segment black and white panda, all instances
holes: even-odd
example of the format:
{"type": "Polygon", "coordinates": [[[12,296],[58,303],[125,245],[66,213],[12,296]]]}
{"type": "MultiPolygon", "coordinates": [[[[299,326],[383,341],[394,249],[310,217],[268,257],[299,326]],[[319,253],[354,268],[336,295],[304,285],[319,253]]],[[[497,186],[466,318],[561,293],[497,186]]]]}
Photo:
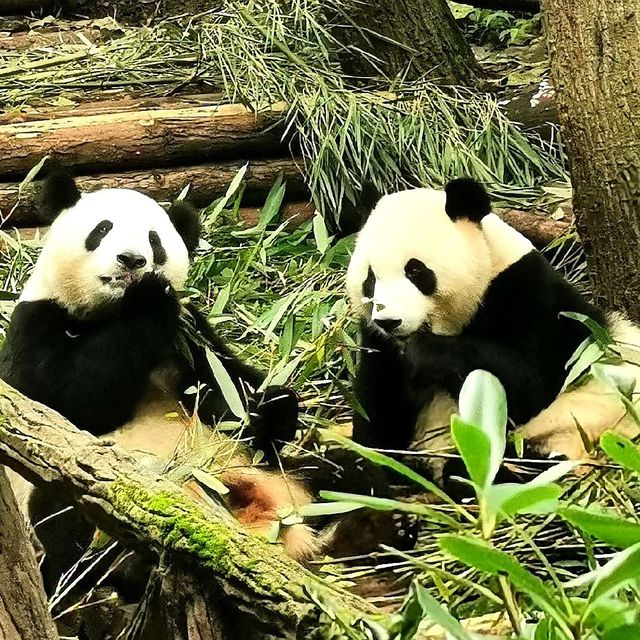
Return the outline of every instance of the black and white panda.
{"type": "MultiPolygon", "coordinates": [[[[482,186],[469,179],[457,179],[447,185],[445,190],[413,189],[386,195],[379,199],[358,236],[347,274],[347,292],[361,320],[362,347],[354,392],[366,415],[354,417],[354,440],[367,445],[387,449],[419,448],[441,454],[451,450],[449,425],[463,381],[473,369],[485,369],[497,376],[505,388],[510,419],[521,431],[530,452],[541,457],[561,455],[575,460],[587,456],[578,425],[594,443],[608,427],[633,435],[638,431],[616,392],[594,378],[562,392],[567,362],[590,332],[581,323],[560,314],[569,311],[585,314],[608,328],[619,345],[640,354],[640,330],[618,314],[604,314],[587,301],[557,273],[527,239],[491,212],[490,199],[482,186]]],[[[437,455],[432,466],[435,477],[446,482],[448,475],[437,455]]],[[[638,382],[640,367],[628,362],[620,366],[638,382]]]]}
{"type": "MultiPolygon", "coordinates": [[[[204,347],[190,342],[187,352],[179,348],[180,314],[186,314],[223,363],[251,417],[242,435],[253,435],[253,445],[272,460],[280,443],[291,439],[297,427],[297,398],[292,391],[274,386],[258,391],[266,376],[237,359],[192,305],[182,305],[177,292],[183,288],[200,229],[197,211],[178,201],[166,212],[157,202],[139,192],[123,189],[106,189],[80,194],[71,175],[56,171],[47,179],[41,192],[41,211],[51,225],[40,255],[15,308],[0,353],[0,377],[26,395],[56,410],[81,429],[111,439],[133,453],[168,458],[190,431],[195,402],[201,422],[212,426],[228,415],[228,406],[208,363],[204,347]],[[194,386],[200,389],[198,394],[183,393],[194,386]]],[[[251,466],[251,457],[239,452],[237,445],[220,478],[229,490],[228,504],[240,522],[257,532],[270,531],[284,512],[311,500],[304,488],[293,479],[251,466]]],[[[65,499],[48,490],[36,489],[30,499],[31,517],[46,554],[42,571],[50,594],[62,573],[81,556],[94,532],[77,512],[39,522],[66,505],[65,499]]],[[[294,525],[281,531],[285,550],[294,557],[303,558],[314,551],[314,536],[305,525],[294,525]]]]}

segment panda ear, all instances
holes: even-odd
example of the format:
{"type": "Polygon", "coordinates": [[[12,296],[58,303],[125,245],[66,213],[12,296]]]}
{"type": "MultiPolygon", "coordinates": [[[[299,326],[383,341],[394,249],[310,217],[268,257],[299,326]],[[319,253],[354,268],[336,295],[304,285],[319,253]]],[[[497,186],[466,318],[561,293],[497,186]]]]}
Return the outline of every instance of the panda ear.
{"type": "Polygon", "coordinates": [[[482,185],[473,179],[465,178],[459,178],[448,183],[445,188],[446,198],[445,210],[449,217],[454,221],[461,219],[467,219],[474,222],[479,223],[483,217],[491,212],[491,202],[488,194],[482,185]]]}
{"type": "Polygon", "coordinates": [[[73,206],[79,201],[81,194],[71,174],[63,169],[57,169],[49,174],[45,179],[40,191],[39,197],[38,216],[44,222],[51,224],[62,211],[73,206]]]}
{"type": "Polygon", "coordinates": [[[340,216],[340,237],[348,236],[361,230],[368,218],[371,212],[383,195],[372,182],[365,182],[359,194],[357,194],[355,204],[345,199],[343,202],[342,210],[340,216]]]}
{"type": "Polygon", "coordinates": [[[194,253],[198,245],[201,229],[201,225],[199,215],[199,211],[189,203],[183,200],[176,200],[170,207],[168,211],[169,218],[178,232],[185,244],[190,255],[194,253]]]}

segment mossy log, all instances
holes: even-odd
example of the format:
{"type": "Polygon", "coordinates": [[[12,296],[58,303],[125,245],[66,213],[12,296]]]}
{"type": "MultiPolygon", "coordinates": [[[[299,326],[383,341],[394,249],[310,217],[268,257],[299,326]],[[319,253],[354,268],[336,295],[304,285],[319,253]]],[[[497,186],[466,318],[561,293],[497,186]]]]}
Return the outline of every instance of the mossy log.
{"type": "Polygon", "coordinates": [[[268,638],[321,638],[329,618],[325,611],[332,610],[349,624],[365,616],[385,623],[386,617],[367,602],[326,582],[287,557],[276,547],[243,531],[223,508],[208,508],[195,502],[177,485],[139,464],[129,455],[108,441],[103,441],[77,429],[53,410],[28,399],[0,380],[0,462],[9,466],[35,484],[44,485],[66,494],[104,531],[126,544],[141,545],[172,554],[173,558],[184,559],[185,566],[197,567],[203,586],[210,580],[216,587],[218,595],[240,615],[248,615],[268,638]]]}
{"type": "Polygon", "coordinates": [[[276,105],[269,109],[256,113],[240,104],[226,104],[123,112],[107,114],[63,117],[47,120],[0,125],[0,177],[7,179],[23,176],[46,154],[51,154],[64,165],[88,172],[117,168],[121,170],[128,169],[173,166],[195,160],[204,162],[216,159],[268,156],[282,150],[284,107],[276,105]]]}
{"type": "MultiPolygon", "coordinates": [[[[230,182],[246,161],[239,160],[168,169],[156,169],[145,171],[126,171],[116,174],[105,174],[76,177],[76,183],[81,191],[91,191],[101,188],[125,188],[137,190],[161,202],[173,201],[186,186],[190,185],[188,198],[195,206],[206,206],[226,192],[230,182]]],[[[287,186],[287,199],[304,198],[308,193],[301,170],[302,164],[297,159],[277,158],[250,161],[244,180],[245,188],[243,203],[261,204],[277,178],[281,174],[287,186]]],[[[39,185],[37,181],[27,185],[20,191],[18,183],[0,184],[0,228],[37,226],[39,222],[36,209],[39,185]]]]}
{"type": "Polygon", "coordinates": [[[8,479],[4,469],[0,465],[0,639],[5,640],[56,640],[58,636],[48,610],[39,570],[34,553],[23,518],[15,499],[8,479]]]}

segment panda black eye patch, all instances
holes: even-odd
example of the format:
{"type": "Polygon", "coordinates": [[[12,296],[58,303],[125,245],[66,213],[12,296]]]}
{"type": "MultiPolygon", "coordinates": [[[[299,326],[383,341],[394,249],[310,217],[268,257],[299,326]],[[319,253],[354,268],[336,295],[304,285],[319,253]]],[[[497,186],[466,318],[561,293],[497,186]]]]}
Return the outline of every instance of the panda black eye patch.
{"type": "Polygon", "coordinates": [[[103,220],[95,226],[91,232],[88,235],[85,241],[85,247],[87,251],[93,251],[97,249],[105,236],[106,236],[113,227],[113,223],[108,220],[103,220]]]}
{"type": "Polygon", "coordinates": [[[429,268],[420,260],[413,258],[405,264],[405,275],[410,282],[424,295],[432,295],[436,289],[436,277],[434,271],[429,268]]]}
{"type": "Polygon", "coordinates": [[[373,298],[376,280],[376,278],[371,267],[369,267],[368,273],[367,277],[363,283],[362,287],[363,297],[369,298],[373,298]]]}
{"type": "Polygon", "coordinates": [[[164,265],[167,260],[167,255],[160,238],[156,231],[149,231],[149,240],[153,253],[153,258],[154,264],[159,265],[164,265]]]}

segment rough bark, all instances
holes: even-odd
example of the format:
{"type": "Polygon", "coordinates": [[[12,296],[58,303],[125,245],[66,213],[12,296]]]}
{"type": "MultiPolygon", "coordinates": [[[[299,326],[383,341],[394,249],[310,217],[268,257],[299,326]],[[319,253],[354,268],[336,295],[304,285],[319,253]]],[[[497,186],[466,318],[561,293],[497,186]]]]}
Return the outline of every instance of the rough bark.
{"type": "Polygon", "coordinates": [[[56,640],[58,636],[48,610],[39,570],[23,517],[19,510],[4,469],[0,465],[0,639],[5,640],[56,640]]]}
{"type": "Polygon", "coordinates": [[[42,121],[0,125],[0,177],[7,179],[24,175],[46,154],[51,154],[66,166],[80,168],[85,172],[115,168],[128,169],[170,166],[196,159],[199,163],[215,159],[263,156],[282,149],[281,141],[283,109],[278,107],[256,114],[241,105],[216,105],[68,117],[42,121]]]}
{"type": "Polygon", "coordinates": [[[175,484],[155,474],[108,441],[102,441],[76,429],[57,413],[38,403],[30,401],[4,382],[0,382],[0,463],[7,464],[36,484],[48,486],[65,493],[103,530],[124,543],[142,545],[170,553],[184,562],[186,567],[197,566],[202,573],[203,592],[208,596],[208,581],[214,582],[217,593],[240,618],[243,614],[268,637],[292,639],[298,637],[325,638],[325,608],[335,609],[346,621],[381,613],[365,601],[325,582],[282,554],[273,546],[242,531],[223,508],[206,507],[196,503],[175,484]]]}
{"type": "Polygon", "coordinates": [[[476,84],[482,73],[469,45],[458,27],[445,0],[408,0],[357,2],[355,0],[346,4],[344,12],[337,20],[343,25],[335,30],[335,34],[349,50],[342,57],[343,70],[347,73],[356,76],[384,75],[390,77],[401,75],[409,79],[427,76],[431,79],[444,83],[470,86],[476,84]],[[367,52],[375,59],[367,60],[359,50],[367,52]]]}
{"type": "MultiPolygon", "coordinates": [[[[156,169],[144,171],[126,171],[116,174],[106,174],[91,176],[77,176],[76,181],[81,191],[90,191],[105,187],[136,189],[161,202],[173,201],[187,185],[191,185],[189,191],[189,199],[195,206],[205,206],[226,192],[230,182],[246,161],[234,161],[171,169],[156,169]]],[[[303,198],[308,194],[301,171],[301,162],[294,159],[249,160],[249,167],[245,176],[246,191],[244,201],[250,203],[261,204],[280,173],[287,183],[287,198],[303,198]]],[[[34,182],[19,191],[18,184],[0,184],[0,228],[30,226],[39,225],[36,207],[38,192],[38,183],[34,182]]]]}
{"type": "Polygon", "coordinates": [[[571,164],[576,225],[584,246],[596,301],[605,307],[625,310],[635,319],[640,320],[640,151],[640,9],[640,0],[543,0],[543,18],[548,40],[561,123],[564,128],[564,139],[571,164]]]}

